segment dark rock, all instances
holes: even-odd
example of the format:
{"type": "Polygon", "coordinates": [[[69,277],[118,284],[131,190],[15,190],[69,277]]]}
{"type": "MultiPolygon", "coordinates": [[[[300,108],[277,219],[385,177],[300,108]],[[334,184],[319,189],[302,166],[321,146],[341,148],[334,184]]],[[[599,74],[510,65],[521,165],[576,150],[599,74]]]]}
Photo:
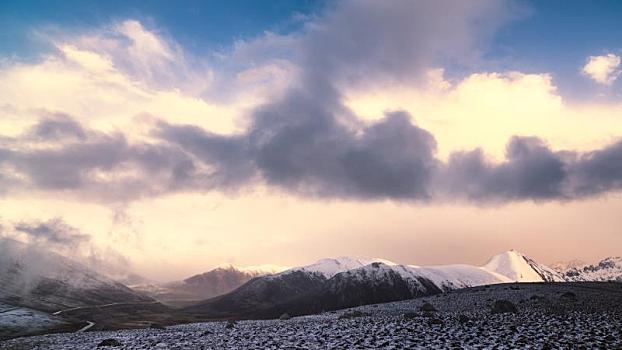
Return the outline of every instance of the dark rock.
{"type": "Polygon", "coordinates": [[[408,319],[415,319],[417,316],[417,314],[413,312],[408,312],[406,313],[402,314],[403,318],[408,319]]]}
{"type": "Polygon", "coordinates": [[[225,329],[233,329],[235,327],[236,323],[235,321],[231,320],[227,321],[227,322],[225,326],[225,329]]]}
{"type": "Polygon", "coordinates": [[[492,304],[491,308],[491,312],[494,314],[505,313],[516,313],[519,311],[518,310],[515,305],[511,302],[507,300],[497,300],[492,304]]]}
{"type": "Polygon", "coordinates": [[[427,302],[420,306],[420,311],[429,312],[436,312],[437,310],[433,305],[427,302]]]}
{"type": "Polygon", "coordinates": [[[97,346],[100,347],[110,346],[113,347],[117,347],[122,345],[122,343],[116,339],[110,338],[109,338],[101,341],[97,346]]]}
{"type": "Polygon", "coordinates": [[[435,317],[429,320],[429,324],[432,325],[442,325],[443,323],[444,322],[440,319],[435,317]]]}
{"type": "Polygon", "coordinates": [[[458,322],[462,324],[468,323],[470,320],[470,318],[468,316],[461,314],[458,317],[458,322]]]}

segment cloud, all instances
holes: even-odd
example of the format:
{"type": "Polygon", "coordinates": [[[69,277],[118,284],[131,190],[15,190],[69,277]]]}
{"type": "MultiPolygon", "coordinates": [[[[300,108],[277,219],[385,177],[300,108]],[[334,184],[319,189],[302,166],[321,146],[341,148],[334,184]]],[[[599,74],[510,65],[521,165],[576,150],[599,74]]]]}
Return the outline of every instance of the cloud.
{"type": "Polygon", "coordinates": [[[252,67],[256,72],[253,77],[243,76],[238,79],[235,75],[218,81],[218,88],[226,92],[229,99],[225,102],[206,93],[209,85],[214,84],[211,71],[204,59],[187,54],[172,40],[159,35],[155,29],[150,30],[140,25],[144,35],[160,43],[165,53],[158,53],[156,44],[134,47],[134,41],[142,40],[140,35],[132,40],[118,28],[127,22],[133,23],[132,27],[138,27],[138,22],[130,20],[83,32],[59,35],[53,42],[57,48],[34,61],[5,60],[0,63],[0,126],[3,135],[16,135],[31,127],[43,114],[53,115],[60,114],[75,116],[84,126],[108,132],[121,128],[129,138],[139,137],[147,118],[165,118],[170,122],[194,124],[215,132],[229,133],[239,129],[246,110],[257,105],[264,95],[273,92],[271,85],[285,73],[270,70],[262,65],[252,67]],[[279,78],[263,78],[274,76],[279,78]]]}
{"type": "Polygon", "coordinates": [[[479,202],[498,202],[531,200],[535,201],[558,200],[563,201],[579,199],[602,194],[622,189],[622,168],[619,164],[622,159],[622,141],[618,141],[600,149],[582,153],[570,151],[553,151],[543,140],[533,137],[513,137],[508,144],[505,162],[495,163],[488,161],[480,149],[467,152],[454,152],[437,177],[438,195],[446,199],[463,199],[479,202]]]}
{"type": "Polygon", "coordinates": [[[29,241],[33,241],[39,243],[43,243],[53,245],[59,245],[71,249],[77,248],[90,240],[90,236],[87,235],[80,232],[75,228],[67,224],[60,218],[54,218],[44,222],[39,221],[35,222],[21,222],[13,226],[15,230],[26,235],[29,241]]]}
{"type": "Polygon", "coordinates": [[[15,193],[27,191],[42,191],[56,193],[73,193],[87,199],[103,201],[118,201],[156,195],[186,188],[200,188],[204,186],[212,186],[205,178],[209,177],[209,173],[195,167],[195,161],[177,146],[164,143],[131,142],[121,133],[105,133],[82,127],[75,121],[66,117],[59,120],[43,119],[22,136],[14,139],[4,147],[0,147],[0,175],[4,181],[0,185],[1,189],[15,193]],[[62,142],[49,143],[50,138],[64,137],[62,142]]]}
{"type": "Polygon", "coordinates": [[[620,190],[622,185],[622,141],[595,150],[583,152],[564,150],[554,152],[544,140],[534,137],[513,137],[507,144],[505,159],[501,162],[490,160],[481,149],[453,152],[446,162],[436,156],[436,140],[431,133],[413,124],[406,112],[389,112],[382,119],[354,127],[341,124],[331,118],[318,118],[318,112],[310,119],[273,119],[272,111],[263,120],[259,118],[250,130],[243,134],[225,136],[209,132],[194,126],[176,125],[160,122],[152,132],[156,141],[148,143],[129,143],[120,135],[109,135],[79,128],[90,137],[53,148],[29,148],[25,150],[1,150],[0,169],[13,169],[13,173],[0,173],[6,191],[22,192],[26,190],[72,194],[78,197],[102,202],[123,202],[177,192],[237,191],[263,183],[302,196],[326,198],[436,202],[458,200],[485,202],[573,200],[620,190]]]}
{"type": "Polygon", "coordinates": [[[611,53],[606,55],[594,56],[589,56],[586,63],[582,69],[582,73],[600,84],[607,85],[612,85],[620,75],[622,71],[619,69],[621,62],[620,56],[611,53]]]}
{"type": "Polygon", "coordinates": [[[42,119],[30,129],[29,133],[35,140],[56,141],[77,140],[85,140],[87,136],[86,132],[82,126],[82,125],[67,115],[61,114],[56,114],[49,117],[46,117],[42,119]]]}
{"type": "Polygon", "coordinates": [[[48,266],[47,261],[48,256],[45,252],[50,251],[69,258],[111,278],[121,278],[129,274],[128,269],[130,261],[113,247],[107,245],[102,246],[93,241],[92,236],[69,224],[62,217],[56,217],[46,220],[23,220],[7,226],[9,228],[0,232],[0,251],[6,251],[6,256],[0,253],[0,260],[5,257],[7,263],[13,263],[12,259],[17,253],[21,260],[27,261],[27,266],[24,267],[23,276],[29,282],[35,282],[42,271],[54,273],[59,272],[51,270],[59,267],[54,264],[48,266]],[[26,243],[24,246],[18,242],[26,243]]]}
{"type": "Polygon", "coordinates": [[[622,139],[609,146],[602,149],[584,153],[577,156],[577,160],[571,164],[570,172],[573,176],[571,185],[576,196],[585,196],[605,193],[614,190],[618,190],[622,188],[622,139]]]}
{"type": "Polygon", "coordinates": [[[499,201],[561,199],[573,194],[565,193],[564,185],[569,176],[563,154],[552,152],[542,140],[532,137],[513,137],[507,145],[506,160],[498,165],[487,161],[481,150],[453,153],[440,178],[444,181],[449,195],[476,201],[499,200],[499,201]]]}
{"type": "Polygon", "coordinates": [[[466,3],[461,1],[414,1],[400,0],[379,2],[375,1],[348,1],[337,2],[324,16],[307,24],[302,43],[302,62],[308,81],[326,79],[336,82],[350,82],[361,83],[386,79],[397,81],[411,81],[419,78],[426,73],[425,68],[441,60],[463,64],[475,59],[478,51],[492,35],[497,27],[511,19],[509,8],[513,5],[508,1],[474,1],[466,3]]]}
{"type": "Polygon", "coordinates": [[[211,76],[210,67],[203,61],[199,61],[186,54],[176,42],[154,28],[146,28],[141,22],[131,19],[114,23],[103,30],[77,36],[69,39],[72,44],[61,43],[57,45],[66,57],[91,70],[102,71],[116,69],[131,77],[135,81],[160,88],[175,88],[190,92],[198,93],[211,82],[211,76]]]}
{"type": "MultiPolygon", "coordinates": [[[[205,119],[221,117],[202,100],[167,88],[160,80],[177,73],[183,78],[192,61],[176,43],[132,20],[117,23],[102,33],[81,36],[70,44],[59,44],[63,57],[53,56],[34,66],[23,65],[6,69],[9,78],[0,81],[0,87],[8,87],[7,102],[13,97],[31,113],[45,116],[0,144],[0,189],[6,193],[41,192],[69,195],[101,202],[124,202],[178,192],[236,191],[263,183],[301,196],[371,200],[429,201],[459,199],[475,201],[564,200],[605,193],[619,188],[619,174],[600,159],[616,158],[616,146],[607,146],[592,152],[556,151],[539,138],[511,137],[503,160],[490,160],[481,149],[452,151],[437,155],[437,140],[433,132],[414,123],[411,114],[402,110],[383,111],[371,120],[364,120],[347,99],[348,92],[395,82],[422,90],[433,89],[439,99],[450,97],[452,108],[462,111],[465,105],[472,115],[461,119],[459,126],[470,125],[481,143],[482,130],[496,130],[478,115],[501,114],[519,98],[528,108],[518,110],[527,115],[535,105],[541,114],[559,110],[562,103],[548,74],[492,73],[473,74],[456,84],[448,83],[436,65],[438,61],[469,65],[498,26],[512,18],[507,13],[510,2],[488,1],[395,1],[344,1],[331,4],[322,15],[309,21],[301,32],[284,36],[268,33],[249,42],[238,42],[229,54],[241,67],[257,55],[260,67],[247,66],[237,76],[242,82],[261,81],[261,87],[272,83],[261,77],[284,74],[271,69],[276,59],[284,60],[293,80],[277,89],[279,93],[247,109],[248,126],[230,133],[219,133],[201,123],[205,119]],[[142,114],[130,127],[104,128],[91,121],[94,115],[106,123],[120,115],[123,120],[142,114]],[[44,101],[19,99],[31,80],[41,81],[34,93],[44,101]],[[270,57],[272,47],[287,57],[270,57]],[[178,117],[190,111],[195,117],[186,119],[178,117]],[[79,92],[81,99],[77,104],[74,94],[79,92]],[[450,24],[441,20],[451,16],[450,24]]],[[[444,135],[460,139],[460,128],[444,135]]],[[[516,118],[516,126],[525,124],[525,118],[516,118]]]]}
{"type": "Polygon", "coordinates": [[[344,105],[340,90],[353,84],[364,84],[381,79],[416,82],[425,76],[431,63],[440,57],[459,62],[480,43],[476,39],[503,21],[503,3],[480,0],[466,5],[462,2],[406,1],[377,2],[371,1],[343,1],[331,6],[324,15],[308,23],[296,41],[300,53],[292,58],[300,69],[298,81],[273,102],[262,105],[253,111],[249,128],[241,141],[246,155],[250,155],[263,179],[269,184],[285,188],[293,192],[314,196],[336,196],[358,198],[396,198],[403,197],[415,200],[427,198],[426,184],[436,163],[433,154],[436,146],[434,138],[426,131],[412,124],[408,115],[401,113],[388,114],[378,122],[366,125],[344,105]],[[449,13],[454,20],[449,26],[438,20],[449,13]]]}

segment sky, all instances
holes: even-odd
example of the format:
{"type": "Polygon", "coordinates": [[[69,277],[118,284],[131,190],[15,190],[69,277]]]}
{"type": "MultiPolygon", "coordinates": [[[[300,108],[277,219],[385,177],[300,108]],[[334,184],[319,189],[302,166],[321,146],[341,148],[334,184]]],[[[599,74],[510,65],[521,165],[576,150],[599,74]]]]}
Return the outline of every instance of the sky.
{"type": "Polygon", "coordinates": [[[380,257],[406,264],[484,263],[489,256],[514,248],[543,263],[577,259],[589,262],[621,254],[622,168],[622,4],[618,1],[580,1],[458,0],[226,1],[5,1],[0,2],[0,235],[44,246],[107,271],[133,271],[160,281],[187,277],[222,264],[297,266],[330,256],[380,257]]]}

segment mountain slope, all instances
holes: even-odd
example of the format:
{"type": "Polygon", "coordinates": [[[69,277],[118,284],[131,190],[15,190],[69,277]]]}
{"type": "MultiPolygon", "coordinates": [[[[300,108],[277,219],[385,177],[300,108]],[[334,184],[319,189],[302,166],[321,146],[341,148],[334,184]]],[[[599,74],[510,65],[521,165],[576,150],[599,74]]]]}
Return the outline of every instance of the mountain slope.
{"type": "Polygon", "coordinates": [[[10,304],[23,306],[46,311],[56,311],[69,308],[114,303],[150,302],[152,299],[134,291],[122,284],[99,274],[72,260],[42,248],[29,245],[14,240],[2,238],[0,242],[0,300],[10,304]]]}
{"type": "Polygon", "coordinates": [[[287,273],[270,276],[259,277],[251,280],[245,284],[231,292],[185,308],[184,311],[194,314],[199,314],[208,318],[269,318],[278,317],[284,309],[293,314],[300,314],[311,313],[317,310],[321,310],[321,305],[317,305],[313,302],[298,302],[298,301],[317,294],[325,284],[327,280],[322,274],[318,273],[298,271],[292,271],[287,273]],[[292,313],[292,307],[298,311],[292,313]]]}
{"type": "Polygon", "coordinates": [[[519,282],[560,282],[565,280],[562,275],[550,268],[537,262],[523,254],[514,250],[510,250],[492,257],[483,267],[485,269],[507,277],[512,281],[519,282]]]}
{"type": "Polygon", "coordinates": [[[277,272],[283,268],[274,265],[254,266],[245,268],[241,268],[230,265],[223,265],[204,273],[195,275],[181,281],[158,284],[151,283],[147,284],[141,284],[132,286],[133,289],[146,294],[164,303],[171,305],[185,305],[199,300],[203,300],[228,293],[254,278],[277,272]]]}

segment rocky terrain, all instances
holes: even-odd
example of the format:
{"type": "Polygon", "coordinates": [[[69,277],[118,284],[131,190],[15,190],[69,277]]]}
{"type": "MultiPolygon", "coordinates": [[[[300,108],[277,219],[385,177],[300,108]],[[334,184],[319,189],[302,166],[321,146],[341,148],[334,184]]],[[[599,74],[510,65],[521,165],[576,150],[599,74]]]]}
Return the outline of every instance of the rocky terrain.
{"type": "Polygon", "coordinates": [[[149,329],[59,334],[14,339],[0,343],[0,349],[91,349],[95,348],[136,349],[339,349],[461,348],[470,349],[497,348],[501,349],[524,348],[620,349],[622,345],[622,283],[534,283],[502,284],[462,289],[432,296],[389,303],[371,305],[308,316],[289,318],[285,315],[275,320],[197,323],[168,327],[164,329],[149,329]]]}

